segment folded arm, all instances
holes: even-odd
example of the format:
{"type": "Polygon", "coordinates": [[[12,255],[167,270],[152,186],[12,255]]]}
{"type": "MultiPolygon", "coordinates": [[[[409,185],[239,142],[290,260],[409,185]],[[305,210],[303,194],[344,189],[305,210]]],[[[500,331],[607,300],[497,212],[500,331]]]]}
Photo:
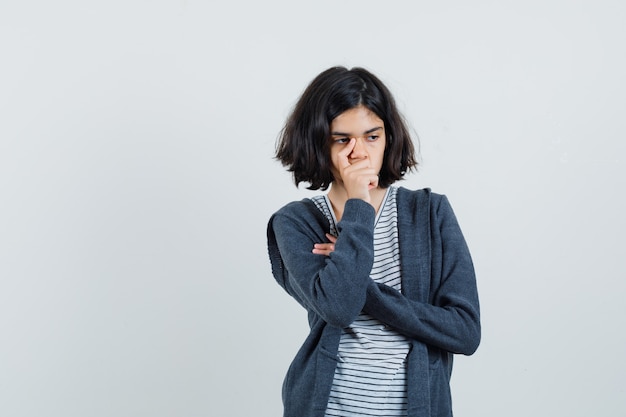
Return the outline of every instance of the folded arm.
{"type": "Polygon", "coordinates": [[[480,323],[479,304],[474,270],[470,254],[453,212],[444,196],[431,214],[431,247],[432,261],[429,280],[420,284],[431,285],[430,291],[431,295],[429,300],[414,301],[391,287],[370,280],[367,290],[367,296],[364,311],[409,337],[454,353],[471,354],[476,350],[480,341],[480,323]]]}
{"type": "Polygon", "coordinates": [[[365,302],[370,273],[373,262],[373,233],[375,212],[371,205],[361,200],[353,199],[346,203],[342,219],[338,224],[339,236],[334,244],[334,251],[328,256],[321,256],[312,252],[315,244],[320,243],[325,231],[317,230],[296,211],[281,211],[274,215],[270,223],[286,271],[285,286],[288,292],[306,308],[313,311],[328,323],[340,327],[345,327],[352,323],[362,309],[365,302]]]}

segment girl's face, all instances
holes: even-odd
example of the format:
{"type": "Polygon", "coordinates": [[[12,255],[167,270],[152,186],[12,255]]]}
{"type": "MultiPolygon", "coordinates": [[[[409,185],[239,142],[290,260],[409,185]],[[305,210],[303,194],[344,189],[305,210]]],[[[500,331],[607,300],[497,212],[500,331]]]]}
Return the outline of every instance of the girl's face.
{"type": "Polygon", "coordinates": [[[379,173],[382,167],[386,140],[383,120],[370,110],[363,106],[358,106],[342,113],[333,120],[330,126],[331,136],[330,155],[332,166],[332,173],[336,181],[341,180],[339,172],[339,153],[347,146],[351,138],[355,138],[356,142],[347,159],[351,163],[364,159],[369,162],[369,166],[379,173]]]}

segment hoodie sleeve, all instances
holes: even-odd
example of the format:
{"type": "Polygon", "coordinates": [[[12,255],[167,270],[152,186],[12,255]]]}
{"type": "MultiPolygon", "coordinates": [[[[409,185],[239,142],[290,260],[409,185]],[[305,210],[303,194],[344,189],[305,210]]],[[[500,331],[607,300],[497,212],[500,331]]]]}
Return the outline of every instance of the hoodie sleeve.
{"type": "Polygon", "coordinates": [[[391,326],[406,336],[454,353],[471,354],[478,348],[481,333],[478,295],[474,269],[470,253],[451,207],[445,196],[434,197],[430,212],[430,247],[431,259],[429,300],[414,300],[388,286],[370,280],[367,290],[367,297],[364,309],[370,315],[391,326]]]}
{"type": "Polygon", "coordinates": [[[329,256],[323,256],[312,253],[313,245],[326,241],[324,234],[328,230],[322,230],[316,223],[311,215],[307,215],[301,205],[295,204],[288,205],[273,215],[268,224],[268,246],[273,274],[276,279],[286,291],[308,310],[318,315],[329,324],[342,328],[350,325],[361,311],[365,302],[367,288],[370,280],[369,276],[373,263],[373,236],[375,212],[372,206],[361,200],[354,199],[347,201],[341,221],[337,225],[339,233],[334,252],[329,256]]]}

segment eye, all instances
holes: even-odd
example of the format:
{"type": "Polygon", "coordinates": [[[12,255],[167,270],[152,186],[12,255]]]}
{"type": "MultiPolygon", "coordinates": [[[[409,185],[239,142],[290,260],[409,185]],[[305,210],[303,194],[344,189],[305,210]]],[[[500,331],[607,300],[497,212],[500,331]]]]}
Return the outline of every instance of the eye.
{"type": "Polygon", "coordinates": [[[379,139],[379,136],[377,135],[372,135],[367,137],[368,141],[373,142],[379,139]]]}
{"type": "Polygon", "coordinates": [[[350,138],[345,137],[342,137],[338,138],[334,138],[333,141],[334,143],[339,144],[345,144],[349,142],[350,140],[350,138]]]}

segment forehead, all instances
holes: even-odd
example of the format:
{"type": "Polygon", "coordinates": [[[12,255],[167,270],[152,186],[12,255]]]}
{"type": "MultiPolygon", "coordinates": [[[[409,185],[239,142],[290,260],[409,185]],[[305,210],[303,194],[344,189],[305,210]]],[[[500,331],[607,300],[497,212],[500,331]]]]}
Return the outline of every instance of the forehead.
{"type": "Polygon", "coordinates": [[[373,112],[364,106],[359,106],[345,111],[335,118],[331,123],[331,130],[337,130],[354,129],[361,130],[361,128],[370,129],[374,127],[383,127],[384,125],[383,121],[373,112]]]}

